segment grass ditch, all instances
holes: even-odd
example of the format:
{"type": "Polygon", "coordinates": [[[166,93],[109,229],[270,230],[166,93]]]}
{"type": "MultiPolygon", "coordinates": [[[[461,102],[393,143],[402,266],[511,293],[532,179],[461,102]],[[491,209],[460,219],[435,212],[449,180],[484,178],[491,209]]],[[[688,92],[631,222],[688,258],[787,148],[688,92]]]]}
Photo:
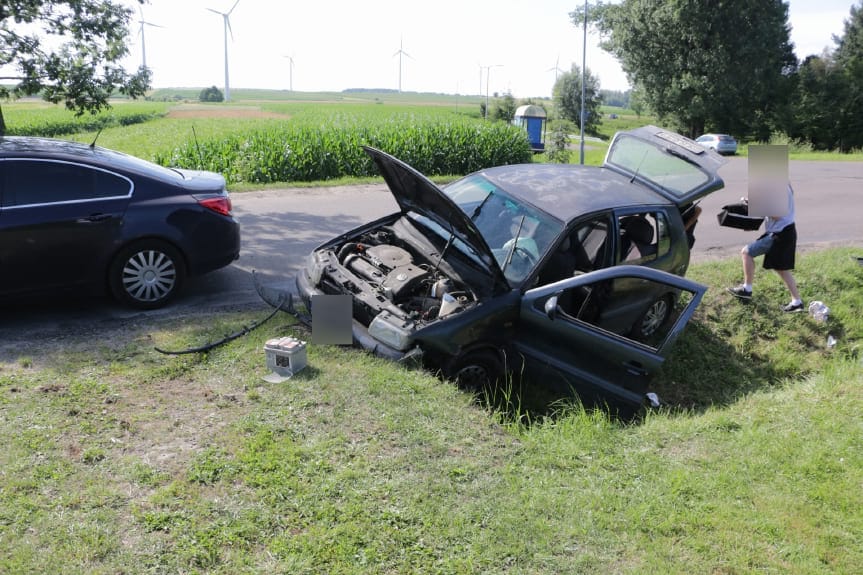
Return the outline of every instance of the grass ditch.
{"type": "Polygon", "coordinates": [[[863,386],[860,268],[851,249],[837,249],[801,255],[797,275],[804,297],[825,301],[832,310],[828,323],[778,311],[786,295],[777,277],[759,270],[755,299],[748,305],[732,299],[722,288],[738,280],[737,260],[693,265],[689,276],[712,287],[655,385],[668,405],[631,424],[620,423],[564,397],[533,407],[533,390],[504,389],[494,402],[478,399],[421,371],[399,366],[352,349],[309,345],[309,368],[282,384],[264,383],[263,341],[277,335],[305,335],[286,315],[209,354],[171,357],[155,353],[153,346],[176,349],[213,340],[257,318],[261,312],[234,312],[215,317],[160,318],[30,348],[0,367],[0,572],[7,573],[581,573],[752,573],[853,573],[863,564],[863,519],[858,508],[863,475],[863,386]],[[828,349],[828,333],[839,341],[828,349]]]}

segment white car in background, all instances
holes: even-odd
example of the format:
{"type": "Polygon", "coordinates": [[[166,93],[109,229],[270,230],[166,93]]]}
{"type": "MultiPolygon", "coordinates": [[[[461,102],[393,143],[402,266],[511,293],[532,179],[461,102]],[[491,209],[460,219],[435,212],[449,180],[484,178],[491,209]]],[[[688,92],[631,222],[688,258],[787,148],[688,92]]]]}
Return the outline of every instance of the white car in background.
{"type": "Polygon", "coordinates": [[[737,151],[737,142],[734,137],[726,134],[704,134],[696,139],[695,141],[706,148],[712,149],[723,155],[734,155],[737,151]]]}

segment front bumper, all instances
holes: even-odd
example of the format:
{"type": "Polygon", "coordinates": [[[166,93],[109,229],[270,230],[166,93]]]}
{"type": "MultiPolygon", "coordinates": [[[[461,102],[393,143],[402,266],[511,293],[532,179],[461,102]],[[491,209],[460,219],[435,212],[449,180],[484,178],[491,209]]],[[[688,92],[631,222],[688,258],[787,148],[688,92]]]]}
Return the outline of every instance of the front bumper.
{"type": "MultiPolygon", "coordinates": [[[[370,335],[366,327],[352,318],[352,336],[354,344],[378,356],[397,361],[405,359],[408,355],[415,356],[416,352],[398,350],[379,341],[370,335]]],[[[311,301],[314,296],[326,294],[310,283],[308,275],[302,268],[296,276],[296,284],[297,292],[310,314],[312,312],[311,301]]],[[[314,319],[312,315],[312,329],[314,342],[314,319]]]]}

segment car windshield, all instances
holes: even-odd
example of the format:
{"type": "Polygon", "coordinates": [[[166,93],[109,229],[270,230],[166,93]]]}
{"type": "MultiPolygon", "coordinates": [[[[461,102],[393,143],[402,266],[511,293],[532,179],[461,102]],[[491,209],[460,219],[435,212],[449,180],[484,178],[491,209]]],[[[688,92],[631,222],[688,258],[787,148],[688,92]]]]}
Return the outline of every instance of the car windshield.
{"type": "Polygon", "coordinates": [[[457,181],[443,189],[444,193],[467,214],[481,234],[510,283],[517,283],[525,279],[552,242],[559,236],[563,229],[563,223],[550,215],[513,197],[480,174],[475,174],[457,181]]]}
{"type": "Polygon", "coordinates": [[[670,148],[663,148],[642,139],[624,135],[620,135],[615,141],[608,153],[607,164],[614,165],[675,195],[681,197],[706,184],[711,178],[699,166],[681,156],[672,152],[670,148]]]}

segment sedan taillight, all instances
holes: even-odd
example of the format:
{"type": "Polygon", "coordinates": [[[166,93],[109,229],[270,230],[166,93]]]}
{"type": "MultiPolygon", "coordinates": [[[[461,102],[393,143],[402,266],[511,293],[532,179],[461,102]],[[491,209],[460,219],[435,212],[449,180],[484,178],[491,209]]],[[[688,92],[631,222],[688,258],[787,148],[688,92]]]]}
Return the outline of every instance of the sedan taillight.
{"type": "Polygon", "coordinates": [[[227,196],[220,196],[218,197],[213,197],[198,200],[198,203],[202,206],[222,215],[231,216],[232,206],[231,199],[227,196]]]}

